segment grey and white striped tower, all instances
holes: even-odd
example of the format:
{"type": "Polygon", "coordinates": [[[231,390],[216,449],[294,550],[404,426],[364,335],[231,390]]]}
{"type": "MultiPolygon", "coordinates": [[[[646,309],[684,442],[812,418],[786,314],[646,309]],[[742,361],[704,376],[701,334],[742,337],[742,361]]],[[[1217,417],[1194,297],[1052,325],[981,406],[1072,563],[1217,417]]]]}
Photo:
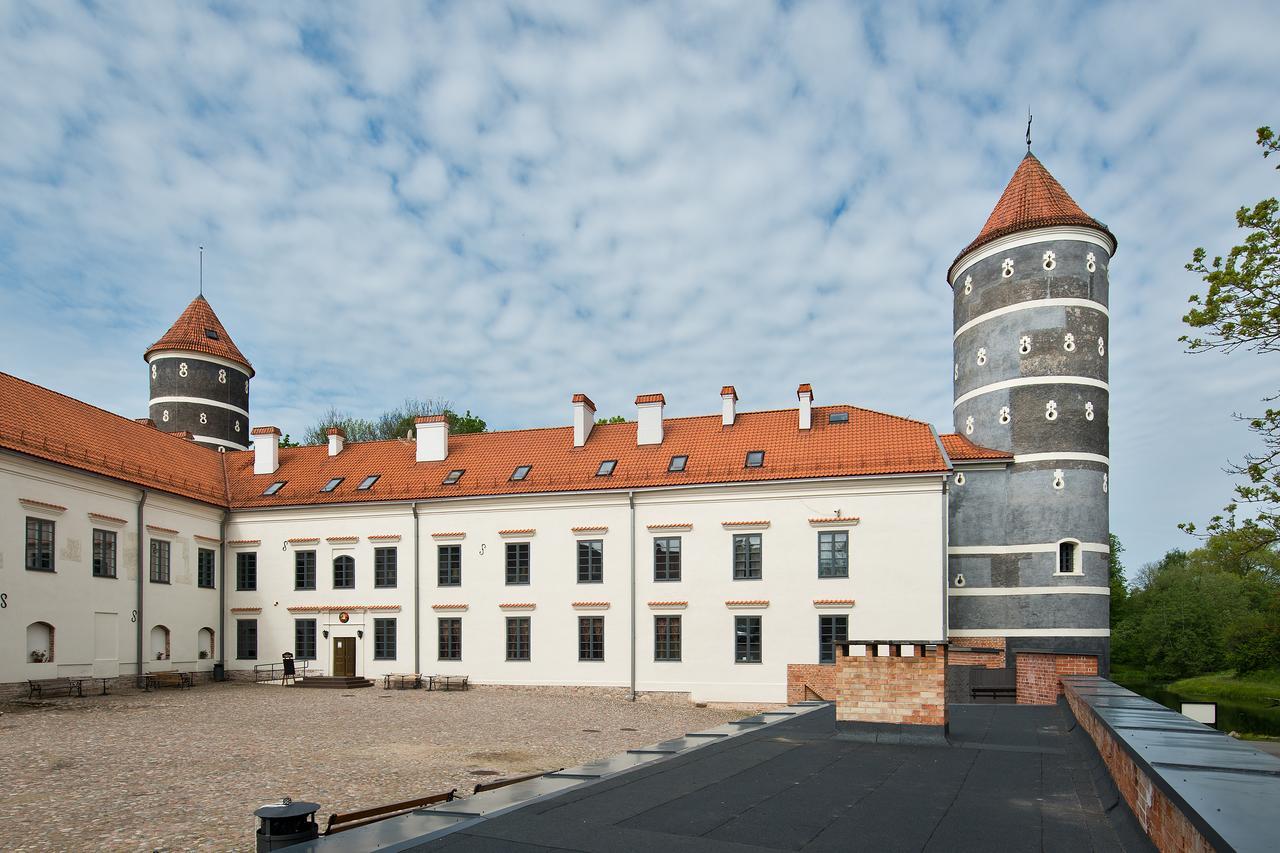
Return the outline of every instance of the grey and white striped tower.
{"type": "Polygon", "coordinates": [[[144,353],[150,372],[150,418],[160,430],[168,432],[191,432],[196,442],[213,447],[240,450],[249,448],[249,383],[254,374],[252,366],[236,346],[202,294],[192,301],[165,335],[144,353]]]}
{"type": "Polygon", "coordinates": [[[1012,463],[971,467],[950,489],[949,619],[951,637],[1002,637],[1011,651],[1034,648],[1097,653],[1106,672],[1109,644],[1108,268],[1117,242],[1105,225],[1086,214],[1029,150],[978,237],[960,253],[947,274],[954,298],[954,419],[956,432],[973,443],[1012,454],[1012,463]]]}

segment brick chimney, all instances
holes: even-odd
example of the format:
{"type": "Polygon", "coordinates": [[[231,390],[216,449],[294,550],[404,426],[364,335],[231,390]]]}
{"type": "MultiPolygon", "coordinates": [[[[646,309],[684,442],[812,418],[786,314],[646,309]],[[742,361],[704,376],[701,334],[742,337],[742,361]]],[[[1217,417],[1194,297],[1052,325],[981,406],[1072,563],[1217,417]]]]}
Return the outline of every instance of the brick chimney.
{"type": "Polygon", "coordinates": [[[812,410],[813,392],[810,383],[803,383],[798,386],[797,395],[799,402],[799,420],[798,425],[800,430],[810,430],[812,423],[812,410]]]}
{"type": "Polygon", "coordinates": [[[722,426],[733,426],[736,416],[736,402],[738,399],[734,386],[730,385],[726,385],[722,387],[720,394],[722,399],[722,426]]]}
{"type": "Polygon", "coordinates": [[[584,446],[593,428],[595,421],[596,407],[592,400],[584,394],[579,393],[572,396],[573,412],[573,427],[574,447],[580,447],[584,446]]]}
{"type": "Polygon", "coordinates": [[[252,428],[251,433],[253,438],[254,454],[254,475],[274,474],[279,466],[278,454],[281,431],[272,425],[252,428]]]}
{"type": "Polygon", "coordinates": [[[416,441],[416,462],[433,461],[442,461],[447,458],[448,452],[449,424],[446,415],[434,415],[415,417],[416,441]]]}
{"type": "Polygon", "coordinates": [[[637,445],[644,445],[661,444],[663,440],[663,412],[665,404],[665,397],[660,393],[656,394],[638,395],[635,400],[638,412],[637,437],[637,445]]]}
{"type": "Polygon", "coordinates": [[[328,454],[330,457],[338,455],[344,448],[346,437],[345,431],[339,427],[331,427],[326,432],[328,439],[328,454]]]}

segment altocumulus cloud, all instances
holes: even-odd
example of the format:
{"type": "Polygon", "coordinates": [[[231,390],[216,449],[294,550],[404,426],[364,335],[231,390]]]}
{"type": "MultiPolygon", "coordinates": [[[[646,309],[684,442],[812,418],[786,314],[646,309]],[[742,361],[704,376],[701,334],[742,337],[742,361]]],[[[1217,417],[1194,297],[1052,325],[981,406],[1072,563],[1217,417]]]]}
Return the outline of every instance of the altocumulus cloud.
{"type": "Polygon", "coordinates": [[[954,254],[977,232],[1021,155],[1023,112],[1033,105],[1037,153],[1087,210],[1108,222],[1122,242],[1112,273],[1113,523],[1137,563],[1180,541],[1174,523],[1210,514],[1229,494],[1221,466],[1249,445],[1229,412],[1249,409],[1276,384],[1251,358],[1187,357],[1176,341],[1185,298],[1198,284],[1182,267],[1194,245],[1230,246],[1234,208],[1276,191],[1251,144],[1253,127],[1280,119],[1271,67],[1277,21],[1261,4],[1047,4],[585,3],[90,5],[46,2],[0,5],[0,355],[3,369],[128,415],[144,411],[147,380],[139,357],[195,292],[195,246],[207,246],[206,293],[256,367],[254,419],[297,433],[327,404],[371,413],[408,395],[447,396],[503,427],[568,423],[568,395],[588,391],[606,414],[629,413],[636,392],[664,391],[673,415],[715,411],[720,384],[736,383],[746,408],[793,405],[797,382],[814,382],[820,402],[845,401],[921,418],[950,430],[950,297],[943,275],[954,254]]]}

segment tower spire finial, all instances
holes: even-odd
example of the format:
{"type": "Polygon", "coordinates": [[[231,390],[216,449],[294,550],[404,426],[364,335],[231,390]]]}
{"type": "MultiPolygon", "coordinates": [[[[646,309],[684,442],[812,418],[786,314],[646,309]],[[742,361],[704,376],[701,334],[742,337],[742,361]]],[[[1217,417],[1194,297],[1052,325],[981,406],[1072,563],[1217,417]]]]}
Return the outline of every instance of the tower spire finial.
{"type": "Polygon", "coordinates": [[[199,295],[203,297],[203,246],[199,246],[199,295]]]}
{"type": "Polygon", "coordinates": [[[1032,115],[1030,106],[1028,106],[1028,118],[1026,130],[1026,137],[1027,153],[1031,152],[1032,139],[1031,134],[1031,126],[1033,117],[1032,115]]]}

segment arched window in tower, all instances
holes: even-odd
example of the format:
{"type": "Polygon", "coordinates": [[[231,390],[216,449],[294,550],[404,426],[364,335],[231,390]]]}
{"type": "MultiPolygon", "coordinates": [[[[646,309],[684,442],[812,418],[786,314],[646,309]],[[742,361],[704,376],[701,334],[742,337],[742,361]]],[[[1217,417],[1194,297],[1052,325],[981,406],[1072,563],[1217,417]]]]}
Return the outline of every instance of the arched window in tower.
{"type": "Polygon", "coordinates": [[[1074,540],[1064,540],[1058,543],[1058,555],[1057,574],[1081,574],[1080,553],[1080,543],[1074,540]]]}
{"type": "Polygon", "coordinates": [[[1043,266],[1046,271],[1052,271],[1056,266],[1056,254],[1052,251],[1046,251],[1043,255],[1043,266]]]}
{"type": "Polygon", "coordinates": [[[984,366],[987,361],[987,349],[984,347],[978,349],[976,357],[976,361],[979,366],[984,366]]]}
{"type": "Polygon", "coordinates": [[[1073,333],[1066,333],[1064,339],[1063,347],[1066,352],[1075,352],[1076,346],[1075,337],[1073,333]]]}
{"type": "Polygon", "coordinates": [[[1019,344],[1019,352],[1024,355],[1030,353],[1031,349],[1031,337],[1028,335],[1024,335],[1020,337],[1019,344]]]}
{"type": "Polygon", "coordinates": [[[1006,258],[1002,263],[1002,277],[1007,278],[1012,277],[1014,270],[1014,261],[1010,258],[1006,258]]]}
{"type": "Polygon", "coordinates": [[[1058,416],[1057,404],[1055,400],[1051,400],[1047,402],[1046,407],[1045,416],[1047,420],[1052,421],[1056,420],[1058,416]]]}
{"type": "Polygon", "coordinates": [[[1092,273],[1096,271],[1096,258],[1094,252],[1089,252],[1086,257],[1086,268],[1088,272],[1092,273]]]}

